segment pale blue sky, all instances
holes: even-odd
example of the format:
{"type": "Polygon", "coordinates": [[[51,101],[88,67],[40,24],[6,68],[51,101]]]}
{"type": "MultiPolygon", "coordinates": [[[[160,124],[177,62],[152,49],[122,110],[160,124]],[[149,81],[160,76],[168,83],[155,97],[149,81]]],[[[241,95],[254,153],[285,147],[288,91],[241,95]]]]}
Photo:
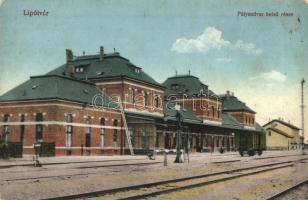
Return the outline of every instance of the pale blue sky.
{"type": "Polygon", "coordinates": [[[5,2],[0,8],[0,94],[28,79],[30,75],[36,75],[45,73],[65,62],[65,48],[71,48],[75,55],[81,55],[83,50],[88,54],[98,53],[99,46],[104,45],[106,52],[112,52],[114,47],[123,56],[131,60],[158,81],[163,82],[167,77],[175,74],[176,69],[180,75],[190,70],[218,94],[230,89],[256,111],[261,122],[265,122],[269,118],[283,117],[299,125],[299,84],[302,77],[308,78],[307,34],[308,24],[308,5],[304,1],[259,1],[230,0],[212,1],[197,0],[189,1],[180,0],[126,1],[122,0],[84,1],[79,0],[71,1],[43,1],[27,0],[21,1],[11,0],[5,2]],[[237,11],[252,12],[292,12],[294,17],[237,17],[237,11]],[[193,49],[189,52],[181,52],[172,48],[178,38],[185,39],[184,46],[193,43],[193,49]],[[31,17],[23,16],[23,10],[45,10],[49,12],[49,16],[31,17]],[[217,41],[212,44],[211,37],[213,32],[222,34],[214,38],[229,44],[217,47],[217,41]],[[279,103],[269,107],[271,100],[278,100],[279,103]],[[198,36],[203,36],[208,41],[198,40],[198,36]],[[205,45],[205,48],[195,48],[198,44],[205,45]],[[239,39],[243,41],[244,47],[238,45],[239,39]],[[249,53],[259,49],[261,53],[249,53]],[[283,105],[289,105],[290,109],[284,109],[283,105]],[[212,31],[204,33],[209,26],[212,31]],[[247,49],[250,43],[254,46],[247,49]]]}

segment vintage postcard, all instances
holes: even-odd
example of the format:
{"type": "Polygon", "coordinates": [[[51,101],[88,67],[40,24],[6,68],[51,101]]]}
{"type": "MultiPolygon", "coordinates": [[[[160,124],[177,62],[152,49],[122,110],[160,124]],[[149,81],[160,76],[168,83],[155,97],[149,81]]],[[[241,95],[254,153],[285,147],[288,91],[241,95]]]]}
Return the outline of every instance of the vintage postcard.
{"type": "Polygon", "coordinates": [[[189,200],[202,199],[225,200],[308,199],[308,119],[307,114],[308,44],[308,0],[190,0],[90,0],[44,0],[0,0],[0,199],[164,199],[189,200]]]}

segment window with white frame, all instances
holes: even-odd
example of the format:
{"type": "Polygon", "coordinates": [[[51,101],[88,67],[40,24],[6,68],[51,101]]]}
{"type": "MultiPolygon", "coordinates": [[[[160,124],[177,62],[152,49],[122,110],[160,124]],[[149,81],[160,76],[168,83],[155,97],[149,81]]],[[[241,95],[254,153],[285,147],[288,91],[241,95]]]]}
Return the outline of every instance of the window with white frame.
{"type": "Polygon", "coordinates": [[[85,146],[87,147],[91,147],[91,130],[92,132],[91,128],[90,124],[91,126],[91,117],[89,116],[87,117],[86,118],[85,122],[86,124],[86,129],[85,138],[86,136],[85,141],[85,146]]]}
{"type": "MultiPolygon", "coordinates": [[[[10,133],[10,126],[6,124],[7,125],[4,125],[3,133],[4,141],[7,142],[8,142],[9,135],[10,133]]],[[[9,121],[10,116],[9,114],[5,114],[4,117],[4,123],[8,123],[9,121]]]]}
{"type": "Polygon", "coordinates": [[[73,120],[73,115],[71,114],[67,114],[66,119],[67,124],[66,129],[66,147],[71,147],[72,145],[72,138],[73,128],[72,124],[73,120]]]}
{"type": "Polygon", "coordinates": [[[118,121],[116,118],[113,122],[113,129],[114,127],[113,132],[113,146],[117,146],[118,134],[118,130],[116,129],[118,125],[118,121]]]}
{"type": "Polygon", "coordinates": [[[143,95],[143,105],[144,107],[148,106],[148,96],[147,92],[144,92],[143,95]]]}
{"type": "Polygon", "coordinates": [[[37,113],[36,116],[36,131],[35,136],[37,137],[35,137],[37,142],[42,140],[43,138],[43,123],[42,125],[43,119],[43,113],[37,113]]]}
{"type": "Polygon", "coordinates": [[[130,91],[130,102],[133,104],[135,104],[136,100],[136,93],[134,89],[132,88],[130,91]]]}
{"type": "MultiPolygon", "coordinates": [[[[100,132],[100,147],[103,148],[104,146],[104,142],[105,128],[103,127],[101,127],[100,132]]],[[[101,126],[105,126],[105,120],[106,122],[105,118],[101,118],[100,123],[101,126]]]]}

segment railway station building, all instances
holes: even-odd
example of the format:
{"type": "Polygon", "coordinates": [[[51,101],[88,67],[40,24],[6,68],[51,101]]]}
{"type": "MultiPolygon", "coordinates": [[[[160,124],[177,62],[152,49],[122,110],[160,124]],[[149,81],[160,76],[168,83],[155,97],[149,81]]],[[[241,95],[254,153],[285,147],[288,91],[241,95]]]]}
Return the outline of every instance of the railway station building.
{"type": "Polygon", "coordinates": [[[66,63],[51,71],[41,76],[33,76],[28,80],[4,94],[0,98],[0,141],[10,144],[20,144],[23,154],[35,154],[35,144],[41,144],[40,152],[41,156],[66,155],[112,155],[129,154],[131,149],[137,154],[145,154],[154,150],[174,150],[176,146],[176,135],[178,131],[178,124],[177,113],[180,114],[182,148],[194,152],[233,151],[237,149],[241,142],[249,135],[254,134],[252,139],[258,141],[264,134],[264,130],[255,120],[255,112],[229,92],[223,95],[217,95],[196,77],[192,75],[178,75],[170,77],[161,84],[157,82],[141,68],[122,56],[117,52],[106,54],[101,46],[99,54],[74,57],[72,50],[66,50],[66,63]],[[179,110],[174,109],[175,105],[181,105],[179,110]]]}

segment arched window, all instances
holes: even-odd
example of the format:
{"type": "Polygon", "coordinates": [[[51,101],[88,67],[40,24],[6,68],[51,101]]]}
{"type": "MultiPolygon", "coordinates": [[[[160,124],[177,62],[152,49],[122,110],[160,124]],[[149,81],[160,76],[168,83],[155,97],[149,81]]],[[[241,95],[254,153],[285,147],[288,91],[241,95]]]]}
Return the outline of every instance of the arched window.
{"type": "MultiPolygon", "coordinates": [[[[103,127],[101,127],[100,132],[100,145],[102,149],[104,146],[104,140],[105,128],[103,127]]],[[[101,126],[105,126],[105,118],[101,118],[100,123],[101,126]]]]}
{"type": "Polygon", "coordinates": [[[66,129],[66,147],[71,147],[72,145],[72,137],[73,127],[71,123],[73,122],[73,118],[72,114],[67,114],[66,119],[67,124],[66,129]]]}
{"type": "Polygon", "coordinates": [[[36,123],[37,121],[36,128],[36,135],[35,133],[36,138],[36,142],[40,141],[41,139],[42,141],[43,126],[41,123],[43,120],[43,114],[41,113],[37,113],[36,116],[36,123]]]}
{"type": "Polygon", "coordinates": [[[147,92],[144,92],[143,95],[143,106],[148,106],[148,96],[147,92]]]}
{"type": "Polygon", "coordinates": [[[132,104],[135,104],[136,102],[136,94],[134,89],[132,88],[130,91],[130,100],[132,104]]]}
{"type": "Polygon", "coordinates": [[[159,107],[159,96],[156,95],[154,98],[154,107],[157,108],[159,107]]]}

